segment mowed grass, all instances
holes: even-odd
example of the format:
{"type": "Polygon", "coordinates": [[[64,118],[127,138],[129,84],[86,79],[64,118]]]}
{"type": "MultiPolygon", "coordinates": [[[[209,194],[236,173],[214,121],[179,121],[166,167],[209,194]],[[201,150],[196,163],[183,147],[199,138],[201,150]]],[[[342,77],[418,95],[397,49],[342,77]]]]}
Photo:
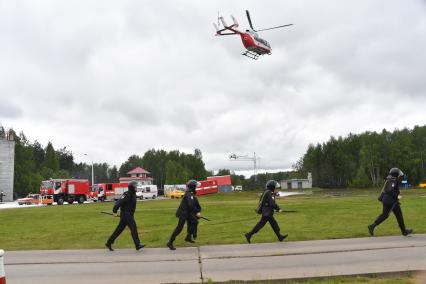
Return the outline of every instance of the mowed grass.
{"type": "MultiPolygon", "coordinates": [[[[234,281],[224,282],[227,284],[241,284],[245,283],[258,284],[311,284],[317,283],[324,284],[353,284],[358,283],[385,284],[405,284],[424,283],[425,277],[425,273],[403,272],[400,273],[376,274],[366,275],[348,276],[326,277],[320,278],[300,279],[278,280],[253,281],[251,282],[238,281],[234,281]]],[[[214,280],[211,280],[207,283],[215,283],[214,280]]]]}
{"type": "MultiPolygon", "coordinates": [[[[120,219],[100,213],[102,211],[111,211],[114,203],[91,203],[79,205],[50,206],[0,210],[0,248],[7,250],[72,249],[101,248],[116,226],[120,219]]],[[[314,189],[310,195],[305,195],[277,198],[277,203],[284,209],[298,211],[294,213],[280,213],[275,215],[283,233],[289,233],[288,241],[362,237],[368,237],[367,227],[381,212],[381,204],[377,200],[378,190],[330,190],[314,189]]],[[[204,216],[210,218],[210,222],[201,219],[199,227],[199,235],[196,245],[226,244],[245,243],[244,233],[250,230],[260,218],[254,211],[258,198],[259,192],[234,192],[199,197],[204,216]]],[[[149,247],[164,247],[177,223],[175,212],[180,200],[151,200],[138,203],[135,216],[141,241],[149,247]]],[[[426,189],[403,190],[402,209],[407,226],[414,229],[414,233],[426,233],[426,189]]],[[[401,235],[395,218],[392,214],[375,232],[377,236],[401,235]]],[[[278,241],[268,223],[261,231],[252,238],[253,243],[278,241]]],[[[133,248],[133,243],[129,231],[126,229],[114,244],[114,248],[133,248]]],[[[194,246],[183,241],[186,227],[174,244],[178,246],[194,246]]]]}

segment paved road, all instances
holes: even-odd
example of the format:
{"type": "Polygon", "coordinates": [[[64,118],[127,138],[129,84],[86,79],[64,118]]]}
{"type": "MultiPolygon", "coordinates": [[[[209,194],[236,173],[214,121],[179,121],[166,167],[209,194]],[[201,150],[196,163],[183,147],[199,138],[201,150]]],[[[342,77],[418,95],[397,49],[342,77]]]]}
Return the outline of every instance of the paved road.
{"type": "Polygon", "coordinates": [[[48,283],[96,283],[203,283],[210,279],[214,281],[243,280],[281,279],[392,272],[426,270],[426,235],[414,235],[409,237],[400,236],[311,241],[280,243],[206,246],[187,248],[179,248],[175,251],[161,248],[145,249],[139,252],[128,249],[117,250],[113,252],[105,250],[24,251],[6,252],[4,259],[7,284],[48,283]]]}

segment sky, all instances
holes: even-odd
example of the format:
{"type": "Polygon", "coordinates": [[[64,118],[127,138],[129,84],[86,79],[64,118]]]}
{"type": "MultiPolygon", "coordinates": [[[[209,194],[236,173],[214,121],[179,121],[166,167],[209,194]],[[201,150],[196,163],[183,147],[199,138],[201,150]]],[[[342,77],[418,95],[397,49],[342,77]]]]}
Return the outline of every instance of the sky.
{"type": "Polygon", "coordinates": [[[45,0],[0,0],[0,123],[5,127],[24,132],[28,139],[46,145],[50,140],[56,149],[64,147],[72,151],[77,162],[103,162],[119,166],[134,154],[142,156],[149,149],[179,150],[188,154],[200,148],[208,171],[223,168],[246,172],[253,168],[253,161],[229,161],[230,153],[258,157],[257,167],[269,171],[291,168],[305,153],[309,144],[326,142],[329,138],[367,131],[392,130],[426,124],[426,0],[376,0],[220,1],[175,0],[171,1],[45,0]],[[241,31],[248,28],[245,9],[250,11],[254,27],[259,29],[286,24],[294,26],[258,33],[272,46],[272,54],[263,56],[256,61],[241,55],[245,48],[238,36],[216,36],[213,24],[220,13],[229,24],[231,13],[239,22],[241,31]]]}

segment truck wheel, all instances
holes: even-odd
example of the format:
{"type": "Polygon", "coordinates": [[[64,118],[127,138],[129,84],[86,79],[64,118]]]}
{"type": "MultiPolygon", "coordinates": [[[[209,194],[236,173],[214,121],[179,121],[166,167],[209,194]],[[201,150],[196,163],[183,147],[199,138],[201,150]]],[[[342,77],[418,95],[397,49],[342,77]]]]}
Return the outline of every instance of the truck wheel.
{"type": "Polygon", "coordinates": [[[84,196],[80,196],[78,200],[79,205],[80,204],[84,203],[85,199],[84,196]]]}
{"type": "Polygon", "coordinates": [[[156,199],[156,195],[154,195],[153,194],[152,199],[156,199]]]}
{"type": "Polygon", "coordinates": [[[72,199],[68,199],[68,204],[73,204],[74,202],[74,200],[72,199]]]}
{"type": "Polygon", "coordinates": [[[58,198],[57,203],[59,205],[63,205],[64,201],[63,197],[59,197],[61,198],[58,198]]]}

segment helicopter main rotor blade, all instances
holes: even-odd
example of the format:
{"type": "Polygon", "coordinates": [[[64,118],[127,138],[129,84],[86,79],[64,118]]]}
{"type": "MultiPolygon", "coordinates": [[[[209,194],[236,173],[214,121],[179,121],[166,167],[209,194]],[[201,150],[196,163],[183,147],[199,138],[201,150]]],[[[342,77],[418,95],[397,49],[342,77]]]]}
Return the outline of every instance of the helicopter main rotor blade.
{"type": "Polygon", "coordinates": [[[246,13],[248,21],[250,26],[253,31],[256,31],[253,27],[249,12],[250,11],[246,10],[246,13]]]}
{"type": "Polygon", "coordinates": [[[294,24],[286,24],[288,25],[283,25],[270,28],[262,29],[256,31],[258,32],[268,30],[274,29],[281,28],[293,25],[294,24]]]}

